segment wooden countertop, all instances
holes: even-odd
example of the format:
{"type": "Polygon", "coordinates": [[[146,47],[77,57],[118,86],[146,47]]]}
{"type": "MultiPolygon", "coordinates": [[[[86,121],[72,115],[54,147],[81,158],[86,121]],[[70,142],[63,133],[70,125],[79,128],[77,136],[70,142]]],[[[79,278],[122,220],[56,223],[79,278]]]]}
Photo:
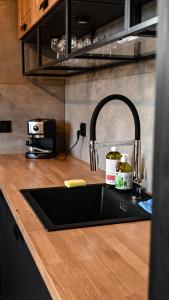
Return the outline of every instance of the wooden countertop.
{"type": "Polygon", "coordinates": [[[150,221],[135,222],[131,223],[110,225],[50,232],[45,231],[40,222],[19,191],[20,189],[31,188],[57,186],[63,185],[63,179],[83,178],[89,183],[98,183],[104,181],[104,171],[90,172],[89,165],[73,158],[68,158],[65,162],[53,159],[45,160],[33,160],[25,159],[24,155],[18,154],[16,155],[0,155],[0,182],[3,193],[14,217],[20,229],[53,299],[61,300],[147,300],[148,282],[149,244],[150,236],[150,221]]]}

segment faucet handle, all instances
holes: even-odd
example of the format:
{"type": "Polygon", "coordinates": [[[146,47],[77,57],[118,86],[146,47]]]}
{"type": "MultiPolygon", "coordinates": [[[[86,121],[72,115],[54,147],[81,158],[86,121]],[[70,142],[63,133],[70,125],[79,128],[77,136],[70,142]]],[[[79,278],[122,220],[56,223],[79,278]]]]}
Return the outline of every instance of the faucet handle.
{"type": "Polygon", "coordinates": [[[134,179],[133,182],[133,189],[131,198],[134,200],[139,200],[141,197],[142,191],[146,189],[146,181],[143,179],[134,179]]]}
{"type": "Polygon", "coordinates": [[[139,200],[141,197],[141,181],[138,179],[134,179],[133,182],[133,186],[131,198],[133,200],[139,200]]]}

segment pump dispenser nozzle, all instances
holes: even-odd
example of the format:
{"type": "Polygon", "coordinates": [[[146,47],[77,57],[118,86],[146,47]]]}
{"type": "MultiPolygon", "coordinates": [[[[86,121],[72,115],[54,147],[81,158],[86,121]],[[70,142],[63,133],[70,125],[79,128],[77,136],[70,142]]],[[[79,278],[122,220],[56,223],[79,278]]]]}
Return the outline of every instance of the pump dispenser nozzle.
{"type": "Polygon", "coordinates": [[[111,152],[116,152],[117,150],[118,149],[114,146],[111,147],[111,152]]]}
{"type": "Polygon", "coordinates": [[[127,161],[128,154],[122,153],[121,156],[122,154],[121,161],[122,163],[126,163],[127,161]]]}

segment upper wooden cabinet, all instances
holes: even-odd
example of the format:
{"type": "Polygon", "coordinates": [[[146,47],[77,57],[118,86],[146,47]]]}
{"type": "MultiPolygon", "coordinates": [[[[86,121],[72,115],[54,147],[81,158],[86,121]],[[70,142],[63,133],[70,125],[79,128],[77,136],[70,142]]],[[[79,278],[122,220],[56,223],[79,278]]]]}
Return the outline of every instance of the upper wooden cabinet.
{"type": "Polygon", "coordinates": [[[54,4],[55,4],[60,0],[18,0],[18,35],[19,39],[23,37],[30,28],[36,23],[52,8],[54,4]]]}

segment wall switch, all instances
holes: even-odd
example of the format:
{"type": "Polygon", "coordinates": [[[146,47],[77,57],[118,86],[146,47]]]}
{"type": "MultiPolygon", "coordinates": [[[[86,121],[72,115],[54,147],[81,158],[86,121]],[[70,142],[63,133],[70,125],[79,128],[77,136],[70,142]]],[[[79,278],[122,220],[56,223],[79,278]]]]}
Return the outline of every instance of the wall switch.
{"type": "Polygon", "coordinates": [[[86,137],[86,123],[80,123],[80,135],[84,137],[86,137]]]}
{"type": "Polygon", "coordinates": [[[5,132],[11,132],[12,131],[11,128],[11,121],[0,121],[0,133],[5,132]]]}

